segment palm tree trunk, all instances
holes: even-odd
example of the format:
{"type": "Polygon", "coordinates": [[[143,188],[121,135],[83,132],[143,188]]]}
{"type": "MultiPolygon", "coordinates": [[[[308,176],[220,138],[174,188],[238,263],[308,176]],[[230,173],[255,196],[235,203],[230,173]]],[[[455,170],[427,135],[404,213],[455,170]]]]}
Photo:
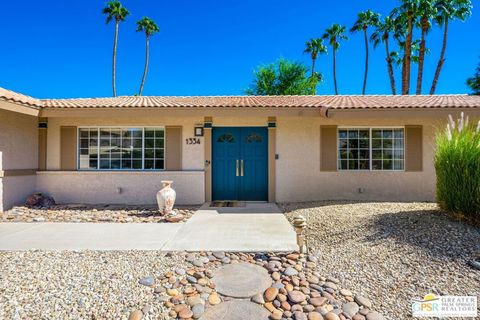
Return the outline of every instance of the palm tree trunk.
{"type": "Polygon", "coordinates": [[[146,39],[146,54],[144,70],[142,79],[139,92],[139,96],[141,96],[143,91],[144,85],[145,82],[148,69],[149,57],[149,37],[147,34],[146,39]]]}
{"type": "Polygon", "coordinates": [[[312,65],[311,76],[313,77],[315,74],[315,70],[314,72],[315,66],[315,58],[312,58],[312,65]]]}
{"type": "Polygon", "coordinates": [[[412,42],[413,32],[413,13],[409,11],[408,16],[408,32],[405,43],[403,63],[402,76],[402,95],[409,95],[410,79],[411,57],[412,42]]]}
{"type": "Polygon", "coordinates": [[[430,95],[433,95],[435,92],[441,70],[445,61],[445,55],[447,42],[448,30],[448,25],[449,19],[445,17],[444,26],[444,30],[443,41],[440,58],[439,59],[434,77],[430,91],[430,95]]]}
{"type": "Polygon", "coordinates": [[[365,95],[367,81],[368,69],[369,52],[368,43],[367,33],[366,28],[363,29],[364,33],[365,48],[366,52],[365,59],[365,64],[364,77],[363,84],[362,95],[365,95]]]}
{"type": "Polygon", "coordinates": [[[338,95],[337,81],[336,76],[336,50],[334,47],[333,52],[333,71],[334,81],[335,95],[338,95]]]}
{"type": "Polygon", "coordinates": [[[117,20],[116,19],[115,28],[114,45],[113,50],[112,69],[112,83],[113,93],[113,97],[116,97],[116,61],[117,49],[118,33],[119,21],[117,20]]]}
{"type": "Polygon", "coordinates": [[[391,88],[393,96],[394,95],[396,95],[396,91],[394,73],[393,71],[392,60],[390,56],[389,45],[388,39],[389,38],[385,39],[386,59],[387,62],[388,72],[390,80],[391,88]]]}
{"type": "Polygon", "coordinates": [[[313,58],[312,59],[312,71],[311,75],[312,85],[312,95],[316,95],[316,86],[314,78],[315,74],[315,60],[317,59],[313,58]]]}
{"type": "Polygon", "coordinates": [[[426,17],[422,17],[421,26],[422,30],[421,31],[421,39],[419,57],[418,65],[417,82],[416,91],[416,95],[420,95],[422,91],[423,72],[426,46],[426,42],[425,37],[428,25],[428,21],[426,17]]]}

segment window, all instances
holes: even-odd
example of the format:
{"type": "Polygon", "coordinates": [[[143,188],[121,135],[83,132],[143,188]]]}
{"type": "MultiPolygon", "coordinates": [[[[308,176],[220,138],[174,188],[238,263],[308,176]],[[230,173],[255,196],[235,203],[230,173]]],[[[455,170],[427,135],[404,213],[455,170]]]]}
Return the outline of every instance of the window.
{"type": "Polygon", "coordinates": [[[404,170],[404,128],[349,128],[347,129],[339,129],[338,134],[338,170],[404,170]]]}
{"type": "Polygon", "coordinates": [[[157,170],[164,169],[164,128],[115,128],[79,128],[79,158],[78,163],[79,169],[102,170],[157,170]]]}

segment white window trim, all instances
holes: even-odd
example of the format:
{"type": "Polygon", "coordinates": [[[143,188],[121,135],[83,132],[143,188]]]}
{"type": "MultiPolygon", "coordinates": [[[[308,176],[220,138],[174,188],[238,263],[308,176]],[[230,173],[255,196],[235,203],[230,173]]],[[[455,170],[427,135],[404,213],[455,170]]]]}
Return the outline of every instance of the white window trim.
{"type": "Polygon", "coordinates": [[[405,172],[405,126],[347,126],[338,126],[337,129],[336,149],[337,155],[337,171],[342,172],[405,172]],[[403,129],[404,134],[403,141],[403,163],[404,161],[403,169],[399,169],[383,170],[385,169],[377,170],[372,170],[372,130],[380,130],[382,129],[403,129]],[[341,130],[347,130],[350,129],[369,129],[369,170],[353,169],[341,169],[339,163],[339,143],[340,139],[339,132],[341,130]]]}
{"type": "MultiPolygon", "coordinates": [[[[166,171],[166,139],[167,131],[165,126],[137,126],[133,125],[129,126],[123,126],[105,125],[103,126],[81,126],[77,127],[77,139],[76,156],[77,170],[80,171],[105,172],[119,171],[126,172],[137,172],[142,171],[149,172],[166,171]],[[80,129],[101,129],[103,128],[109,128],[130,129],[135,128],[142,129],[142,169],[100,169],[100,160],[98,157],[97,169],[86,168],[80,168],[80,138],[80,129]],[[145,129],[162,129],[164,132],[164,148],[163,146],[164,154],[164,169],[145,169],[145,158],[144,156],[145,150],[144,146],[145,142],[145,129]]],[[[100,140],[97,147],[100,153],[100,140]]]]}

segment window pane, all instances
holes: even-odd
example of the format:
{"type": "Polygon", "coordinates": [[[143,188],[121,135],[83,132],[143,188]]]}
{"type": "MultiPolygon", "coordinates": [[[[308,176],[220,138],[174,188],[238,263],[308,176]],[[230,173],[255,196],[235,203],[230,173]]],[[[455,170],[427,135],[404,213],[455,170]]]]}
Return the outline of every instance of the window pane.
{"type": "Polygon", "coordinates": [[[359,157],[359,151],[357,150],[351,150],[349,156],[352,159],[358,159],[359,157]]]}
{"type": "Polygon", "coordinates": [[[132,167],[132,161],[128,159],[126,160],[122,160],[121,165],[122,165],[122,169],[131,169],[132,167]]]}
{"type": "Polygon", "coordinates": [[[360,150],[359,155],[359,159],[369,159],[369,157],[370,153],[368,149],[366,150],[360,150]]]}
{"type": "Polygon", "coordinates": [[[142,139],[134,138],[136,139],[132,139],[132,144],[134,148],[142,148],[142,139]]]}
{"type": "Polygon", "coordinates": [[[349,148],[358,148],[359,146],[358,140],[356,139],[350,139],[348,140],[349,144],[349,148]]]}
{"type": "Polygon", "coordinates": [[[372,160],[372,169],[375,170],[381,170],[382,168],[382,161],[380,160],[372,160]]]}
{"type": "Polygon", "coordinates": [[[348,133],[348,138],[350,139],[354,139],[358,138],[358,130],[349,130],[348,133]]]}
{"type": "Polygon", "coordinates": [[[108,138],[109,140],[110,136],[110,130],[108,129],[100,129],[100,138],[108,138]]]}
{"type": "Polygon", "coordinates": [[[348,168],[347,161],[345,160],[341,160],[340,163],[340,169],[343,170],[347,170],[348,168]]]}
{"type": "Polygon", "coordinates": [[[133,163],[133,169],[142,169],[142,160],[140,159],[134,159],[132,163],[133,163]]]}
{"type": "Polygon", "coordinates": [[[110,169],[110,161],[108,160],[101,160],[100,163],[100,169],[110,169]]]}
{"type": "Polygon", "coordinates": [[[120,159],[116,158],[117,159],[111,159],[111,169],[120,169],[120,159]]]}
{"type": "Polygon", "coordinates": [[[382,159],[382,150],[372,150],[372,159],[382,159]]]}
{"type": "Polygon", "coordinates": [[[381,148],[382,146],[382,140],[380,139],[372,139],[372,148],[381,148]]]}
{"type": "Polygon", "coordinates": [[[155,131],[152,129],[145,129],[145,138],[154,138],[155,134],[155,131]]]}
{"type": "Polygon", "coordinates": [[[349,160],[348,163],[348,169],[351,170],[357,170],[358,168],[358,161],[356,160],[349,160]]]}
{"type": "Polygon", "coordinates": [[[383,160],[383,168],[381,169],[386,170],[392,170],[393,168],[393,161],[391,160],[383,160]]]}
{"type": "Polygon", "coordinates": [[[89,130],[87,129],[80,129],[80,138],[88,138],[89,136],[89,130]]]}
{"type": "Polygon", "coordinates": [[[360,160],[359,163],[359,169],[362,170],[369,170],[369,166],[370,164],[369,160],[360,160]]]}
{"type": "Polygon", "coordinates": [[[158,160],[158,158],[163,159],[164,157],[164,149],[155,149],[155,156],[158,160]]]}
{"type": "Polygon", "coordinates": [[[132,154],[133,158],[140,158],[141,160],[142,156],[142,149],[133,149],[133,150],[132,154]]]}
{"type": "Polygon", "coordinates": [[[155,146],[154,139],[145,139],[145,148],[154,148],[155,146]]]}
{"type": "Polygon", "coordinates": [[[384,160],[393,158],[393,151],[390,149],[384,149],[383,152],[383,158],[384,160]]]}
{"type": "Polygon", "coordinates": [[[155,137],[158,138],[163,138],[164,136],[164,131],[162,130],[156,130],[155,133],[155,137]]]}
{"type": "Polygon", "coordinates": [[[145,162],[145,169],[154,169],[154,160],[152,159],[146,159],[145,162]]]}
{"type": "Polygon", "coordinates": [[[145,158],[154,158],[154,149],[145,149],[145,158]]]}
{"type": "Polygon", "coordinates": [[[339,152],[339,158],[342,159],[346,159],[348,158],[348,154],[346,149],[341,149],[339,152]]]}
{"type": "Polygon", "coordinates": [[[383,130],[383,137],[384,139],[388,139],[393,137],[393,130],[383,130]]]}
{"type": "Polygon", "coordinates": [[[347,130],[340,130],[339,133],[339,138],[342,139],[346,139],[348,137],[348,133],[347,130]]]}
{"type": "Polygon", "coordinates": [[[383,148],[391,148],[393,147],[393,143],[392,139],[384,139],[383,142],[383,148]]]}
{"type": "Polygon", "coordinates": [[[381,132],[383,131],[379,130],[372,130],[372,138],[382,138],[382,134],[381,132]]]}
{"type": "Polygon", "coordinates": [[[96,160],[90,160],[89,163],[89,169],[97,169],[98,167],[98,161],[96,160]]]}
{"type": "Polygon", "coordinates": [[[397,129],[395,130],[394,131],[394,136],[395,138],[399,138],[403,139],[404,137],[404,130],[402,129],[397,129]]]}
{"type": "Polygon", "coordinates": [[[366,139],[360,139],[359,142],[359,147],[362,148],[369,148],[369,144],[370,140],[368,138],[366,139]]]}
{"type": "Polygon", "coordinates": [[[163,170],[164,165],[164,161],[162,160],[157,160],[159,159],[155,160],[155,169],[161,170],[162,168],[163,170]]]}
{"type": "Polygon", "coordinates": [[[394,142],[394,147],[397,148],[402,148],[402,150],[404,146],[404,142],[403,139],[395,139],[394,142]]]}
{"type": "Polygon", "coordinates": [[[347,148],[348,140],[346,139],[340,139],[339,142],[339,148],[347,148]]]}
{"type": "Polygon", "coordinates": [[[402,150],[394,150],[394,159],[396,159],[403,160],[404,158],[404,151],[402,150]]]}
{"type": "Polygon", "coordinates": [[[395,160],[394,163],[394,170],[404,170],[404,162],[400,160],[395,160]]]}

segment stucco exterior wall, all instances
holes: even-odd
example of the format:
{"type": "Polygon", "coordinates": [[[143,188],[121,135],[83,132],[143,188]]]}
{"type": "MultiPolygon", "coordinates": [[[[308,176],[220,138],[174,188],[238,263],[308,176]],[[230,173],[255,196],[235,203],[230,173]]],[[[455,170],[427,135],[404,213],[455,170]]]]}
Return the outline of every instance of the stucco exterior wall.
{"type": "Polygon", "coordinates": [[[156,204],[156,194],[162,187],[161,180],[174,180],[173,188],[177,191],[176,204],[183,205],[200,204],[204,203],[204,173],[200,171],[181,171],[147,172],[117,171],[112,172],[72,171],[37,172],[37,191],[51,195],[59,203],[117,204],[156,204]]]}
{"type": "MultiPolygon", "coordinates": [[[[449,110],[402,110],[392,114],[386,114],[379,111],[361,111],[347,115],[333,112],[330,119],[321,118],[319,114],[308,111],[292,111],[288,114],[272,111],[268,114],[255,115],[255,111],[243,110],[221,114],[197,114],[193,116],[158,115],[127,117],[114,112],[108,117],[53,117],[48,119],[47,170],[54,171],[60,169],[60,126],[183,126],[182,139],[194,137],[194,126],[203,124],[204,116],[213,116],[213,126],[266,126],[268,116],[276,116],[276,144],[275,193],[277,202],[327,200],[343,199],[348,200],[435,201],[435,173],[433,162],[436,129],[444,127],[449,110]],[[320,171],[320,125],[332,125],[348,127],[384,127],[414,125],[423,125],[423,170],[419,172],[391,171],[348,171],[326,172],[320,171]]],[[[154,194],[160,189],[160,180],[170,179],[175,181],[174,187],[178,193],[178,204],[202,203],[205,199],[205,167],[204,140],[202,136],[200,145],[182,145],[182,172],[142,172],[138,171],[122,172],[115,171],[39,172],[37,176],[37,190],[52,194],[58,202],[113,203],[155,203],[154,194]],[[118,193],[116,188],[122,188],[122,192],[118,193]]],[[[480,117],[480,111],[475,110],[466,113],[476,117],[480,117]]]]}
{"type": "Polygon", "coordinates": [[[37,117],[4,110],[0,110],[0,211],[7,210],[14,205],[23,203],[28,195],[32,193],[35,187],[35,175],[9,176],[1,177],[12,170],[27,169],[36,169],[38,164],[38,146],[37,117]]]}
{"type": "Polygon", "coordinates": [[[435,172],[433,164],[433,157],[435,145],[435,130],[441,123],[441,119],[431,118],[409,118],[359,119],[277,118],[277,153],[280,157],[277,161],[277,178],[276,194],[278,202],[345,199],[350,200],[378,200],[401,201],[433,201],[435,197],[435,172]],[[320,125],[333,125],[349,127],[356,127],[360,126],[371,127],[417,125],[423,125],[423,171],[419,172],[391,171],[350,171],[324,172],[320,171],[320,125]]]}

